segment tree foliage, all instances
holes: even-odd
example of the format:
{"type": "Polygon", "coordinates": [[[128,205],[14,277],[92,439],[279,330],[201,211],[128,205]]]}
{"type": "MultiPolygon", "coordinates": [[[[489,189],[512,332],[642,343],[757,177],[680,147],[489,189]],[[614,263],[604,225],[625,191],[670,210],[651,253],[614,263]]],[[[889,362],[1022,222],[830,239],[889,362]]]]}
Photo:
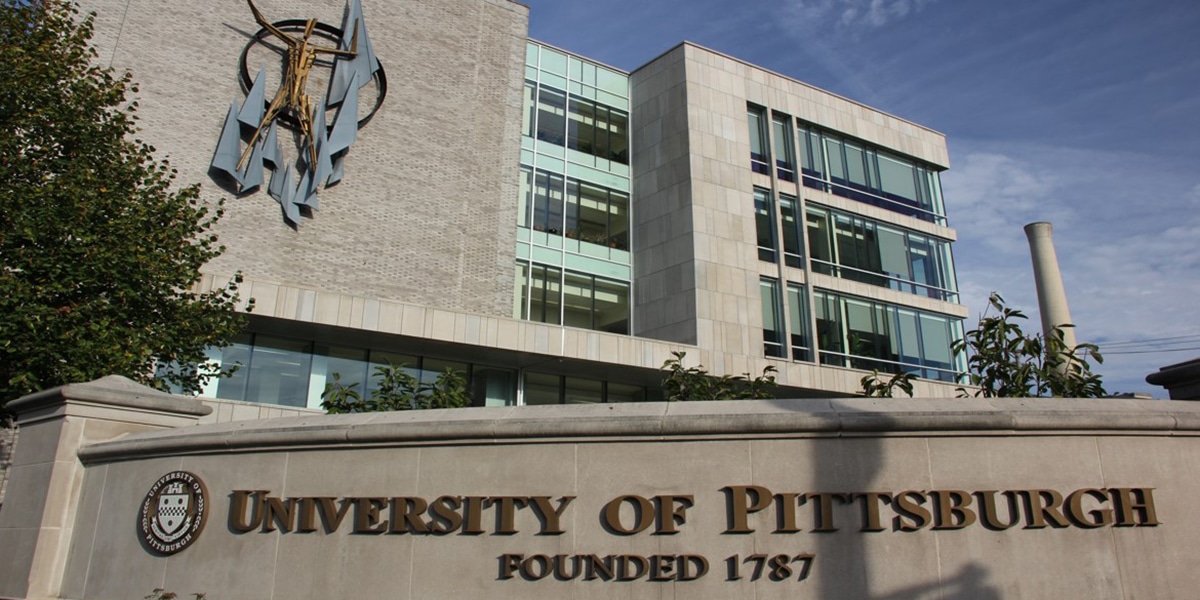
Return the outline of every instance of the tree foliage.
{"type": "Polygon", "coordinates": [[[85,381],[116,373],[163,389],[170,385],[196,391],[206,378],[204,348],[227,343],[243,326],[243,317],[234,312],[240,276],[221,290],[202,294],[191,292],[201,266],[223,252],[212,229],[222,212],[219,204],[211,211],[200,198],[198,186],[174,188],[175,170],[153,157],[153,148],[135,139],[136,102],[127,102],[127,95],[137,91],[129,74],[118,75],[96,64],[96,52],[89,46],[94,16],[81,16],[73,5],[56,0],[0,0],[0,283],[0,404],[26,393],[71,382],[85,381]]]}
{"type": "Polygon", "coordinates": [[[748,372],[740,376],[725,375],[720,377],[711,376],[702,366],[684,367],[682,362],[687,353],[680,351],[674,351],[670,359],[666,360],[660,369],[665,373],[662,383],[664,396],[667,401],[699,401],[753,399],[774,399],[777,385],[775,378],[776,368],[769,365],[763,369],[762,375],[752,378],[748,372]]]}
{"type": "Polygon", "coordinates": [[[346,384],[341,381],[340,373],[333,373],[333,382],[327,383],[322,395],[321,407],[331,414],[403,410],[415,410],[445,408],[458,408],[469,406],[472,400],[467,388],[466,381],[462,374],[449,368],[439,374],[434,382],[423,382],[405,370],[406,364],[375,367],[376,386],[365,399],[357,388],[359,383],[346,384]]]}
{"type": "MultiPolygon", "coordinates": [[[[1049,337],[1025,334],[1017,321],[1028,318],[1021,311],[1007,307],[999,294],[993,293],[989,299],[989,310],[995,309],[998,314],[990,315],[985,311],[975,329],[967,332],[965,338],[955,343],[954,351],[968,350],[969,383],[980,388],[972,395],[987,397],[1035,397],[1046,396],[1080,398],[1100,397],[1106,395],[1100,375],[1091,371],[1091,360],[1099,364],[1104,361],[1094,344],[1081,344],[1070,348],[1065,345],[1062,328],[1055,328],[1049,337]]],[[[960,395],[968,395],[968,391],[960,387],[960,395]]]]}
{"type": "Polygon", "coordinates": [[[864,376],[860,381],[862,395],[867,397],[884,398],[896,397],[897,390],[903,392],[909,397],[913,397],[913,380],[917,378],[913,373],[901,372],[893,374],[888,379],[884,379],[880,372],[876,368],[871,375],[864,376]]]}

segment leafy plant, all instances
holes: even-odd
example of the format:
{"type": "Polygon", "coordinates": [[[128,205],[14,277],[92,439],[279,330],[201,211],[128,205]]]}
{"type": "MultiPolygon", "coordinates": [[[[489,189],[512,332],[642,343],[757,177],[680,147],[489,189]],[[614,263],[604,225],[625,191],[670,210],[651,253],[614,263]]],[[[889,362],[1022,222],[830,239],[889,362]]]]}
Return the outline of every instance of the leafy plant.
{"type": "Polygon", "coordinates": [[[406,364],[375,367],[376,386],[365,399],[357,389],[358,383],[344,384],[339,373],[333,373],[333,382],[327,383],[322,395],[322,406],[329,414],[466,407],[473,401],[467,389],[467,383],[462,374],[449,368],[439,374],[434,382],[422,382],[405,370],[406,364]]]}
{"type": "Polygon", "coordinates": [[[1007,307],[999,294],[993,292],[989,298],[989,310],[994,309],[999,313],[989,316],[986,310],[975,329],[967,332],[965,338],[954,344],[954,352],[968,350],[969,383],[980,388],[972,394],[960,387],[959,396],[1008,397],[1033,397],[1044,396],[1088,398],[1106,396],[1100,375],[1091,371],[1091,361],[1101,364],[1103,359],[1095,345],[1086,343],[1067,348],[1061,327],[1053,329],[1049,337],[1025,334],[1017,321],[1028,318],[1021,311],[1007,307]]]}
{"type": "Polygon", "coordinates": [[[117,374],[163,389],[174,386],[188,392],[198,390],[213,373],[206,367],[205,348],[227,344],[244,327],[244,316],[235,311],[240,274],[223,288],[207,293],[192,292],[202,266],[223,253],[213,228],[222,214],[222,204],[211,207],[200,198],[198,186],[177,187],[175,169],[153,157],[153,148],[135,139],[137,103],[126,100],[137,89],[130,76],[100,67],[90,43],[95,15],[80,16],[75,6],[60,0],[0,0],[0,189],[0,405],[19,396],[50,387],[117,374]]]}
{"type": "Polygon", "coordinates": [[[860,393],[865,397],[886,398],[894,397],[897,390],[904,392],[909,397],[913,397],[913,380],[916,378],[914,374],[905,372],[893,374],[889,379],[883,379],[880,372],[876,368],[871,375],[864,376],[860,381],[862,388],[860,393]]]}
{"type": "MultiPolygon", "coordinates": [[[[155,588],[151,593],[143,597],[143,600],[176,600],[179,596],[173,592],[169,592],[162,588],[155,588]]],[[[192,596],[194,600],[205,600],[207,594],[201,593],[193,593],[192,596]]]]}
{"type": "Polygon", "coordinates": [[[762,375],[752,378],[749,373],[738,376],[725,375],[720,377],[711,376],[702,366],[684,367],[683,362],[687,352],[674,351],[671,358],[666,360],[660,369],[665,372],[662,385],[666,401],[697,401],[774,398],[777,385],[775,378],[776,368],[769,365],[763,369],[762,375]]]}

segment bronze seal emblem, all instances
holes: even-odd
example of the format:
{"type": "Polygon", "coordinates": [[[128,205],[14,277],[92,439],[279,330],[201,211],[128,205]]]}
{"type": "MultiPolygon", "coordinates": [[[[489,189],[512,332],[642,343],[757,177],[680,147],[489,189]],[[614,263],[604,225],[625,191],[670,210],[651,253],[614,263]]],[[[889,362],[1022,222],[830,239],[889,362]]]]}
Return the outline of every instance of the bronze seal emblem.
{"type": "Polygon", "coordinates": [[[160,477],[151,487],[141,506],[139,522],[139,533],[148,547],[158,553],[165,555],[175,554],[192,544],[204,528],[207,515],[207,491],[203,482],[194,474],[184,471],[174,471],[160,477]]]}

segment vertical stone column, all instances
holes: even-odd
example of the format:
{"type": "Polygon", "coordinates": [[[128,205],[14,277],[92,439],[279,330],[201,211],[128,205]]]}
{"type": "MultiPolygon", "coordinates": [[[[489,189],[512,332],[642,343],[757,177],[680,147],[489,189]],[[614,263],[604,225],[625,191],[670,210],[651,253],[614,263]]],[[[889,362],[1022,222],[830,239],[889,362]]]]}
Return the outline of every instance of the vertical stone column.
{"type": "Polygon", "coordinates": [[[8,408],[16,414],[21,433],[21,442],[12,460],[5,503],[0,515],[0,598],[58,599],[75,524],[76,512],[85,469],[77,457],[77,450],[89,444],[112,440],[127,434],[150,430],[190,426],[213,409],[197,400],[159,392],[119,376],[110,376],[89,383],[71,384],[25,396],[9,403],[8,408]]]}
{"type": "Polygon", "coordinates": [[[1076,344],[1075,328],[1062,326],[1073,324],[1069,311],[1067,300],[1052,238],[1052,225],[1047,222],[1036,222],[1025,225],[1024,229],[1029,242],[1044,336],[1048,339],[1054,327],[1062,327],[1064,343],[1069,348],[1073,348],[1076,344]]]}

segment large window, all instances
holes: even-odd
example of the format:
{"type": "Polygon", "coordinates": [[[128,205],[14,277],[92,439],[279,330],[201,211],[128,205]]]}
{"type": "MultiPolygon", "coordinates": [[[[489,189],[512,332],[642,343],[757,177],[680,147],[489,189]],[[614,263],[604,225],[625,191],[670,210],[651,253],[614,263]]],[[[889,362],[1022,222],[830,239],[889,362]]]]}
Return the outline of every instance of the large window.
{"type": "Polygon", "coordinates": [[[514,316],[529,320],[622,334],[629,333],[629,283],[537,264],[518,261],[516,268],[517,286],[515,297],[514,316]]]}
{"type": "Polygon", "coordinates": [[[801,123],[796,130],[801,154],[801,169],[805,186],[828,191],[834,194],[939,224],[945,223],[938,172],[924,163],[890,153],[884,150],[801,123]]]}
{"type": "Polygon", "coordinates": [[[779,200],[782,223],[782,242],[786,266],[803,269],[802,254],[802,238],[803,233],[799,211],[799,203],[796,197],[780,193],[779,200]]]}
{"type": "Polygon", "coordinates": [[[809,332],[810,327],[807,297],[803,287],[789,283],[787,290],[787,304],[789,312],[790,328],[790,341],[793,360],[812,361],[812,341],[809,332]]]}
{"type": "Polygon", "coordinates": [[[750,106],[747,111],[750,142],[750,154],[752,168],[755,172],[770,175],[768,137],[765,120],[765,110],[759,107],[750,106]]]}
{"type": "Polygon", "coordinates": [[[522,166],[521,189],[521,213],[518,218],[518,225],[549,234],[621,250],[629,250],[629,195],[584,181],[522,166]]]}
{"type": "Polygon", "coordinates": [[[886,372],[910,372],[924,378],[952,382],[957,381],[964,368],[964,358],[960,353],[956,355],[951,350],[952,343],[962,337],[961,320],[936,314],[815,290],[814,295],[820,363],[868,370],[875,369],[886,372]]]}
{"type": "Polygon", "coordinates": [[[572,98],[570,103],[568,148],[624,164],[628,164],[628,144],[627,137],[628,117],[626,113],[584,99],[572,98]]]}
{"type": "Polygon", "coordinates": [[[566,137],[566,97],[563,92],[541,85],[538,92],[536,128],[537,140],[558,145],[564,145],[566,137]]]}
{"type": "Polygon", "coordinates": [[[776,256],[774,210],[770,191],[759,188],[754,188],[754,203],[756,224],[758,255],[761,261],[775,262],[776,256]]]}
{"type": "Polygon", "coordinates": [[[763,330],[764,352],[766,356],[779,357],[786,357],[786,352],[784,340],[785,330],[779,293],[779,284],[775,279],[761,278],[760,283],[760,290],[763,330]]]}
{"type": "Polygon", "coordinates": [[[823,208],[809,206],[806,214],[809,250],[813,271],[819,273],[953,302],[958,300],[949,242],[823,208]]]}
{"type": "Polygon", "coordinates": [[[780,180],[792,182],[796,181],[796,172],[795,156],[793,148],[791,120],[789,116],[776,114],[772,119],[773,132],[775,151],[777,176],[780,180]]]}
{"type": "Polygon", "coordinates": [[[531,372],[526,372],[524,376],[524,388],[523,400],[526,405],[611,403],[652,401],[661,400],[661,390],[615,382],[554,374],[531,372]]]}
{"type": "Polygon", "coordinates": [[[206,390],[206,394],[217,398],[298,407],[319,408],[326,384],[331,383],[336,375],[343,385],[353,385],[365,397],[378,386],[377,367],[392,364],[423,382],[434,382],[447,368],[460,373],[467,381],[476,405],[499,406],[516,404],[516,371],[424,356],[403,354],[359,346],[333,345],[319,342],[260,334],[245,334],[229,347],[212,351],[213,357],[222,368],[238,367],[232,376],[219,379],[214,389],[206,390]]]}

